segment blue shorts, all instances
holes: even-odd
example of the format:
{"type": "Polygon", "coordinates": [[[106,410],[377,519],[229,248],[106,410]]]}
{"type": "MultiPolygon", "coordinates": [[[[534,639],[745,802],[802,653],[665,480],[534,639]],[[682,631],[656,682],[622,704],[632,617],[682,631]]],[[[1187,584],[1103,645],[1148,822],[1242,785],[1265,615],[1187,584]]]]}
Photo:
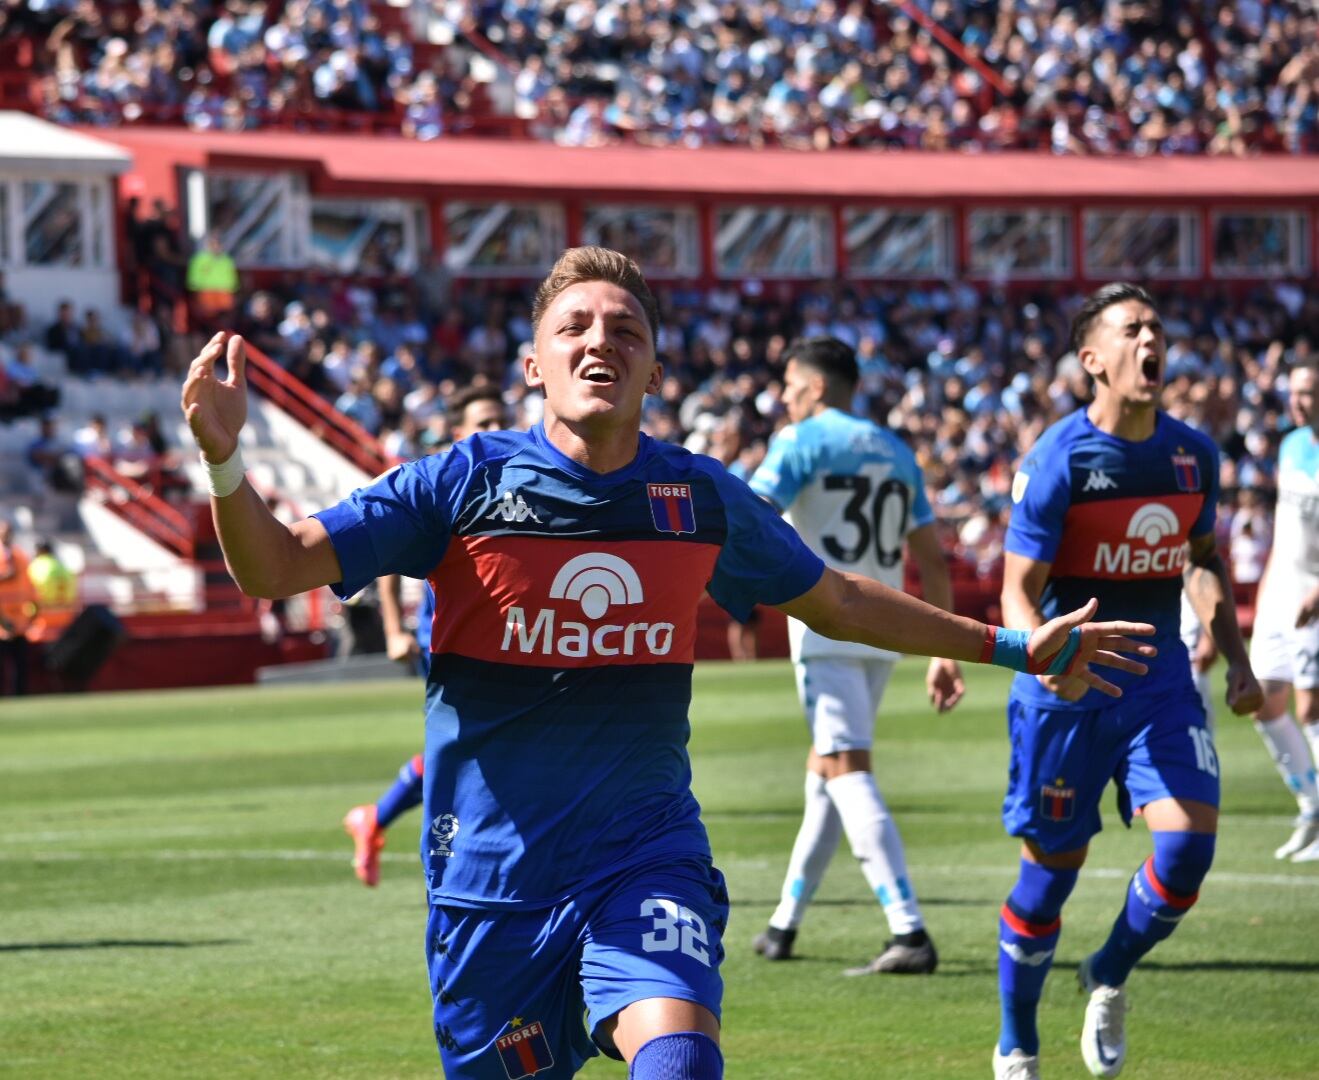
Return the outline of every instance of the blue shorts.
{"type": "Polygon", "coordinates": [[[1119,813],[1129,826],[1134,808],[1167,797],[1219,805],[1219,764],[1201,700],[1189,678],[1186,683],[1150,694],[1131,693],[1107,707],[1092,710],[1044,709],[1009,698],[1008,717],[1011,752],[1008,788],[1003,807],[1003,822],[1010,835],[1031,839],[1049,854],[1083,848],[1102,828],[1098,803],[1110,778],[1117,784],[1119,813]]]}
{"type": "Polygon", "coordinates": [[[551,909],[497,910],[431,905],[426,943],[434,1012],[434,1030],[448,1080],[517,1080],[524,1076],[571,1078],[600,1049],[613,1058],[619,1053],[598,1031],[599,1025],[633,1002],[658,996],[697,1002],[719,1017],[723,983],[719,972],[729,903],[722,873],[703,860],[692,860],[635,868],[598,883],[551,909]]]}

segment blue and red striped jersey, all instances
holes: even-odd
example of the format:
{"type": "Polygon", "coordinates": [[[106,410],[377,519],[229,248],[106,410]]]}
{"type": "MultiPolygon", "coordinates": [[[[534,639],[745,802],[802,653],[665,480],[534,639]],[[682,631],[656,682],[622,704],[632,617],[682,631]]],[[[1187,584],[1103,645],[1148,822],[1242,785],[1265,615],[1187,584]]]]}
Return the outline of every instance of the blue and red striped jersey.
{"type": "MultiPolygon", "coordinates": [[[[1187,565],[1187,540],[1213,533],[1218,497],[1218,450],[1208,437],[1160,411],[1152,437],[1135,443],[1100,431],[1082,408],[1045,431],[1014,476],[1013,507],[1005,544],[1006,551],[1051,564],[1040,607],[1048,619],[1080,606],[1093,597],[1099,598],[1098,619],[1143,621],[1155,624],[1159,653],[1144,678],[1105,668],[1103,676],[1118,685],[1139,692],[1154,692],[1172,680],[1188,679],[1186,653],[1179,636],[1182,575],[1187,565]]],[[[1076,703],[1067,703],[1043,688],[1034,677],[1018,676],[1013,685],[1013,695],[1048,708],[1094,708],[1112,701],[1092,690],[1076,703]]]]}
{"type": "Polygon", "coordinates": [[[427,578],[436,597],[426,698],[425,828],[422,849],[431,897],[439,903],[479,906],[547,906],[628,865],[660,858],[710,854],[695,800],[686,748],[698,601],[705,590],[730,613],[744,619],[756,603],[781,604],[811,589],[824,570],[820,561],[770,507],[715,461],[641,436],[637,457],[622,470],[598,475],[559,453],[540,429],[476,434],[442,455],[403,465],[317,516],[329,532],[344,575],[334,590],[345,599],[384,572],[427,578]]]}

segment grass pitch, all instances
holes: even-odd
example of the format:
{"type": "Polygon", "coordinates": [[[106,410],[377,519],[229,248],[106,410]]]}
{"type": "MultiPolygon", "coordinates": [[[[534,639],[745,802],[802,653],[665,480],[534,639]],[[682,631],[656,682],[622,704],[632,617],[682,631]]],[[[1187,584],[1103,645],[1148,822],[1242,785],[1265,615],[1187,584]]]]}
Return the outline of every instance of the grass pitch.
{"type": "MultiPolygon", "coordinates": [[[[401,682],[308,689],[231,689],[0,702],[0,809],[7,824],[0,847],[0,1075],[44,1080],[142,1078],[369,1078],[438,1076],[421,945],[425,915],[412,816],[396,825],[377,891],[356,882],[339,820],[350,805],[375,799],[421,741],[420,683],[401,682]]],[[[974,669],[967,699],[951,717],[936,717],[924,702],[921,663],[906,661],[889,688],[874,747],[880,784],[903,831],[914,881],[943,962],[933,978],[843,978],[842,968],[868,960],[885,937],[883,920],[848,852],[840,851],[797,942],[801,959],[770,966],[748,947],[774,905],[798,819],[806,741],[786,663],[698,668],[692,743],[696,790],[734,901],[727,946],[724,1044],[730,1078],[986,1078],[996,1029],[996,913],[1015,876],[1016,844],[1003,836],[997,817],[1005,776],[1005,673],[974,669]]],[[[1271,851],[1287,834],[1292,806],[1248,722],[1220,715],[1219,752],[1225,777],[1224,818],[1216,865],[1194,913],[1133,977],[1128,1076],[1135,1078],[1312,1078],[1319,1075],[1319,1030],[1312,1019],[1319,966],[1319,867],[1275,863],[1271,851]]],[[[1143,826],[1125,832],[1111,813],[1067,911],[1057,963],[1042,1004],[1043,1065],[1049,1079],[1085,1076],[1076,1045],[1084,1007],[1071,978],[1077,962],[1105,938],[1131,872],[1149,849],[1143,826]]],[[[581,1074],[591,1080],[622,1080],[624,1068],[599,1058],[581,1074]]]]}

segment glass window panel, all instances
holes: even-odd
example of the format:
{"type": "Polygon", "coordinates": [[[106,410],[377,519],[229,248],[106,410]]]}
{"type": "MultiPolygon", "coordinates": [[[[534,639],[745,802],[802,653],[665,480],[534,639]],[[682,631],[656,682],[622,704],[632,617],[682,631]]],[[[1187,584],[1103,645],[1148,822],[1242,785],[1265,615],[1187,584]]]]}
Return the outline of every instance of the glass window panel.
{"type": "Polygon", "coordinates": [[[716,270],[722,276],[782,277],[810,277],[832,274],[833,268],[832,217],[827,211],[774,207],[745,207],[719,210],[716,215],[716,270]]]}
{"type": "Polygon", "coordinates": [[[240,266],[280,266],[290,262],[292,246],[291,242],[292,214],[289,202],[290,189],[286,178],[279,176],[244,176],[210,173],[207,177],[207,228],[220,233],[222,244],[240,266]]]}
{"type": "Polygon", "coordinates": [[[79,198],[79,187],[75,182],[23,181],[22,188],[22,223],[26,263],[33,266],[82,266],[84,261],[82,242],[83,221],[79,198]]]}
{"type": "Polygon", "coordinates": [[[544,274],[562,251],[564,232],[562,209],[556,205],[503,202],[493,203],[451,202],[445,208],[448,243],[445,262],[454,273],[529,276],[544,274]]]}
{"type": "Polygon", "coordinates": [[[952,227],[950,214],[937,210],[897,210],[846,208],[843,214],[848,273],[852,277],[945,277],[952,272],[952,227]]]}
{"type": "Polygon", "coordinates": [[[311,199],[309,262],[314,266],[345,273],[384,274],[414,271],[418,266],[413,204],[390,200],[368,201],[329,199],[311,199]]]}
{"type": "Polygon", "coordinates": [[[1072,272],[1070,215],[1066,211],[999,209],[980,209],[971,211],[968,219],[969,269],[972,274],[999,279],[1069,277],[1072,272]]]}
{"type": "Polygon", "coordinates": [[[584,209],[582,239],[583,244],[604,246],[621,252],[636,260],[649,277],[695,277],[700,270],[698,231],[695,211],[690,207],[626,206],[592,206],[584,209]]]}
{"type": "Polygon", "coordinates": [[[1215,275],[1260,277],[1304,275],[1309,267],[1308,237],[1309,219],[1304,211],[1261,211],[1220,211],[1213,215],[1213,268],[1215,275]]]}
{"type": "Polygon", "coordinates": [[[1085,267],[1088,277],[1179,278],[1198,276],[1200,265],[1199,223],[1197,214],[1189,212],[1130,210],[1095,210],[1085,214],[1085,267]]]}

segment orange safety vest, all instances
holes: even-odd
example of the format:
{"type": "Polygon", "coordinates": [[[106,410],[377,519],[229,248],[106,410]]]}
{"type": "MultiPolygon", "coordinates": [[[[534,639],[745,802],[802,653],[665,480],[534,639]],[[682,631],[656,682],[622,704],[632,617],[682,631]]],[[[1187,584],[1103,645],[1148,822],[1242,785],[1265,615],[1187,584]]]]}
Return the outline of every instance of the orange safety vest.
{"type": "Polygon", "coordinates": [[[12,546],[0,547],[0,636],[25,636],[37,612],[36,594],[28,575],[29,559],[21,550],[12,546]]]}

